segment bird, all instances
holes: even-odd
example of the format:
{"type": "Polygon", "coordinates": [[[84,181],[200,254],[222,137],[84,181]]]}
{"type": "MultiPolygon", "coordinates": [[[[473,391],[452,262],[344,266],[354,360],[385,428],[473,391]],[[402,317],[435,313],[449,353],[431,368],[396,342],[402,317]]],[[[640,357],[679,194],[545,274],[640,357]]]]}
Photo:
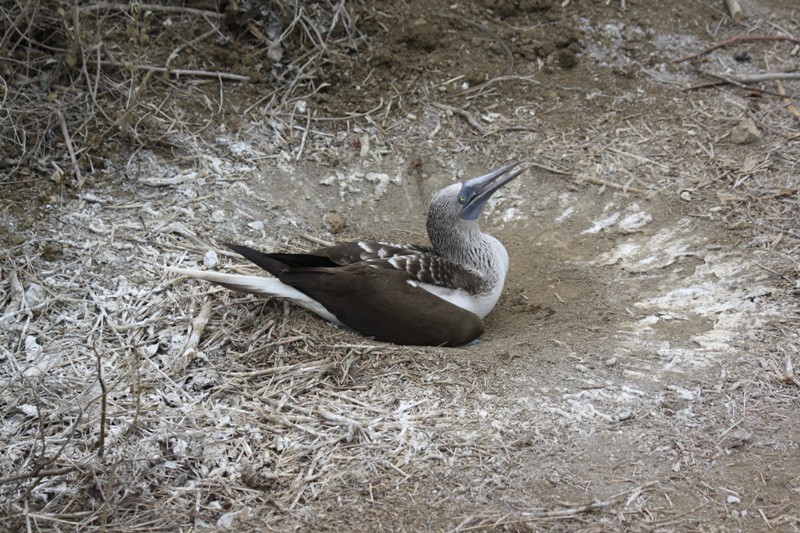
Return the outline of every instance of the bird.
{"type": "Polygon", "coordinates": [[[243,245],[224,244],[229,248],[269,273],[273,277],[240,275],[172,267],[168,269],[177,274],[214,283],[236,291],[268,297],[285,298],[338,326],[348,328],[374,340],[403,345],[439,346],[456,347],[477,342],[485,329],[483,319],[495,306],[503,289],[509,265],[508,252],[499,240],[481,231],[478,219],[489,197],[521,174],[518,160],[482,176],[448,185],[433,196],[428,210],[426,227],[431,245],[405,244],[368,240],[341,243],[298,254],[265,253],[243,245]]]}

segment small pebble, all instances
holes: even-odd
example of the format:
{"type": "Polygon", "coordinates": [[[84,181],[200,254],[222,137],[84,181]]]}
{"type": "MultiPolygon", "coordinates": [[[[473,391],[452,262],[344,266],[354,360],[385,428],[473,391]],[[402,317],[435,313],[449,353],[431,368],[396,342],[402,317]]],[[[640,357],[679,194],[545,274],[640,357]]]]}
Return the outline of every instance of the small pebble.
{"type": "Polygon", "coordinates": [[[258,489],[260,484],[260,478],[259,473],[257,468],[251,464],[247,464],[242,470],[241,475],[242,480],[246,486],[252,489],[258,489]]]}
{"type": "Polygon", "coordinates": [[[36,360],[42,351],[42,347],[38,343],[36,337],[32,335],[28,335],[25,339],[25,351],[28,361],[32,361],[36,360]]]}
{"type": "Polygon", "coordinates": [[[45,301],[46,297],[46,292],[43,286],[35,283],[31,283],[25,292],[25,300],[28,307],[35,307],[45,301]]]}
{"type": "Polygon", "coordinates": [[[42,250],[42,258],[48,261],[53,261],[58,260],[61,256],[63,252],[63,247],[60,243],[52,242],[48,242],[43,245],[42,250]]]}
{"type": "Polygon", "coordinates": [[[740,123],[731,130],[730,137],[731,141],[736,144],[750,144],[759,140],[762,135],[754,121],[750,117],[742,119],[740,123]]]}
{"type": "Polygon", "coordinates": [[[557,53],[557,60],[560,67],[566,69],[571,69],[577,66],[578,62],[578,59],[574,52],[565,48],[557,53]]]}
{"type": "Polygon", "coordinates": [[[616,415],[616,419],[621,422],[633,418],[633,413],[630,411],[622,411],[616,415]]]}
{"type": "Polygon", "coordinates": [[[327,213],[323,218],[323,223],[327,231],[333,234],[340,233],[343,229],[345,225],[345,221],[340,215],[333,213],[327,213]]]}
{"type": "Polygon", "coordinates": [[[727,497],[727,501],[729,504],[733,504],[735,503],[737,504],[741,502],[741,499],[738,497],[734,495],[728,495],[727,497]]]}
{"type": "Polygon", "coordinates": [[[39,413],[38,409],[35,405],[27,404],[23,404],[18,406],[18,408],[21,412],[30,417],[38,417],[39,413]]]}
{"type": "Polygon", "coordinates": [[[220,529],[231,529],[232,525],[237,517],[237,512],[229,512],[224,514],[218,519],[216,523],[216,527],[220,529]]]}
{"type": "Polygon", "coordinates": [[[258,231],[263,231],[264,227],[264,223],[261,221],[253,221],[247,224],[251,229],[258,231]]]}
{"type": "Polygon", "coordinates": [[[680,193],[680,198],[683,200],[687,201],[691,201],[692,199],[691,191],[685,190],[680,193]]]}
{"type": "Polygon", "coordinates": [[[603,362],[608,366],[612,366],[616,365],[617,361],[617,358],[615,357],[611,357],[607,359],[603,362]]]}
{"type": "Polygon", "coordinates": [[[212,249],[204,253],[203,262],[204,266],[208,268],[212,268],[216,266],[219,262],[218,256],[212,249]]]}

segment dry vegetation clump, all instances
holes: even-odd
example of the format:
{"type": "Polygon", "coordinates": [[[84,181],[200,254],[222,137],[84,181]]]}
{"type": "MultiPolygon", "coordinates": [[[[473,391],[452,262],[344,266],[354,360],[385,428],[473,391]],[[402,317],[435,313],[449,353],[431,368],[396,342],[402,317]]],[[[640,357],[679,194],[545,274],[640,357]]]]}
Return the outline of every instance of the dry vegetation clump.
{"type": "Polygon", "coordinates": [[[131,151],[144,147],[175,150],[183,139],[192,139],[215,123],[238,120],[252,111],[272,117],[323,86],[320,78],[329,62],[341,60],[365,42],[343,2],[228,2],[224,13],[216,10],[214,1],[191,8],[168,2],[158,4],[101,2],[95,3],[14,0],[0,5],[0,106],[0,184],[21,183],[45,178],[80,189],[93,172],[121,154],[113,152],[117,145],[131,151]],[[205,84],[231,84],[241,82],[260,89],[250,108],[238,111],[237,117],[226,116],[222,87],[214,101],[206,95],[205,84]]]}
{"type": "MultiPolygon", "coordinates": [[[[269,372],[252,374],[254,355],[245,348],[239,363],[229,360],[230,338],[212,340],[215,363],[195,373],[188,369],[197,356],[208,362],[206,343],[197,347],[211,307],[207,303],[186,332],[157,326],[187,313],[180,303],[165,297],[166,281],[142,292],[121,275],[110,293],[91,266],[99,260],[91,251],[128,244],[84,240],[63,227],[52,255],[60,258],[64,246],[89,252],[83,260],[54,262],[48,270],[4,268],[0,285],[2,354],[0,386],[0,529],[7,531],[76,528],[131,530],[141,526],[170,531],[186,524],[186,510],[197,504],[228,520],[266,486],[275,494],[275,508],[292,507],[332,470],[319,448],[382,435],[368,409],[357,418],[340,417],[339,401],[351,406],[349,397],[329,392],[349,381],[349,368],[358,368],[357,355],[370,347],[331,344],[322,352],[300,332],[277,335],[275,322],[254,331],[251,323],[230,325],[247,335],[276,337],[273,347],[254,356],[276,363],[269,372]],[[249,443],[272,441],[276,450],[293,450],[277,459],[260,455],[243,463],[229,453],[249,455],[249,443]],[[252,425],[232,424],[223,410],[249,411],[252,425]],[[238,369],[241,375],[221,383],[217,363],[238,369]],[[313,460],[315,473],[293,459],[296,453],[313,460]],[[151,408],[165,402],[174,408],[174,418],[151,408]],[[232,491],[224,480],[229,475],[238,481],[232,491]],[[324,390],[328,402],[306,391],[324,390]],[[307,429],[309,420],[326,429],[307,429]],[[225,431],[207,431],[221,424],[225,431]]],[[[344,2],[229,2],[225,13],[215,11],[211,2],[191,8],[176,4],[54,2],[17,0],[0,6],[0,187],[11,195],[32,188],[37,195],[52,185],[65,189],[87,188],[108,162],[125,159],[117,150],[183,150],[215,122],[234,121],[253,111],[280,129],[282,113],[292,114],[296,102],[321,89],[321,75],[330,62],[342,60],[364,43],[344,2]],[[223,85],[243,82],[260,90],[248,109],[239,109],[236,117],[224,116],[223,85]],[[207,84],[220,85],[216,102],[208,97],[207,84]]],[[[105,233],[99,222],[87,224],[100,234],[105,233]]],[[[191,522],[213,526],[200,516],[191,522]]],[[[408,417],[409,406],[396,416],[408,417]]]]}

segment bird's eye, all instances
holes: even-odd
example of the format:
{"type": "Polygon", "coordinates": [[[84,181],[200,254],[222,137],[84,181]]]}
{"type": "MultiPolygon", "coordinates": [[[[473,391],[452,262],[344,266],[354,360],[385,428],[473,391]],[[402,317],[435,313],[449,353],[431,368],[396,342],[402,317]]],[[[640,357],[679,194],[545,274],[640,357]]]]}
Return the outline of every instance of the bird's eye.
{"type": "Polygon", "coordinates": [[[458,199],[459,203],[463,204],[466,203],[467,199],[467,198],[466,194],[462,194],[464,193],[460,194],[458,199]]]}

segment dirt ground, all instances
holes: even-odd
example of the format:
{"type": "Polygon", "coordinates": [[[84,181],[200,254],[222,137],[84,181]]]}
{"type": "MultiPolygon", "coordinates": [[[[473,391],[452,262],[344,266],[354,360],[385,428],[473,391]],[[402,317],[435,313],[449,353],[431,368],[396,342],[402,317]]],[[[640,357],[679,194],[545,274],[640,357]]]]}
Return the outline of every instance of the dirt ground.
{"type": "MultiPolygon", "coordinates": [[[[0,296],[1,516],[5,530],[470,531],[800,531],[800,382],[792,369],[800,364],[800,123],[777,93],[800,96],[800,80],[731,83],[732,78],[764,72],[797,72],[800,67],[800,15],[793,0],[742,0],[746,19],[736,25],[721,1],[409,0],[348,5],[348,16],[363,35],[351,50],[331,49],[309,94],[270,108],[270,64],[264,48],[244,30],[193,44],[190,55],[205,58],[204,69],[251,75],[250,82],[166,78],[150,80],[151,105],[132,130],[163,132],[153,143],[115,134],[80,152],[84,183],[34,179],[22,169],[2,182],[0,296]],[[182,279],[164,271],[167,266],[253,272],[221,242],[248,244],[267,251],[310,249],[317,241],[371,238],[425,243],[425,210],[432,193],[455,180],[476,176],[514,159],[527,160],[530,170],[491,200],[481,225],[505,244],[512,262],[505,290],[478,345],[459,349],[403,347],[377,343],[335,328],[303,310],[182,279]],[[675,60],[740,35],[795,37],[783,40],[741,39],[684,62],[675,60]]],[[[168,51],[205,31],[197,14],[155,12],[147,46],[168,51]]]]}

